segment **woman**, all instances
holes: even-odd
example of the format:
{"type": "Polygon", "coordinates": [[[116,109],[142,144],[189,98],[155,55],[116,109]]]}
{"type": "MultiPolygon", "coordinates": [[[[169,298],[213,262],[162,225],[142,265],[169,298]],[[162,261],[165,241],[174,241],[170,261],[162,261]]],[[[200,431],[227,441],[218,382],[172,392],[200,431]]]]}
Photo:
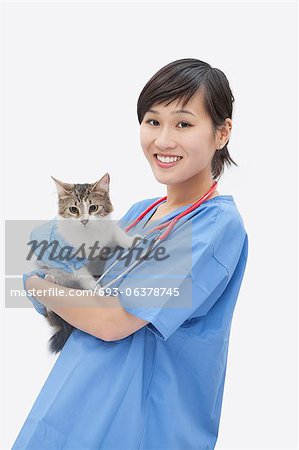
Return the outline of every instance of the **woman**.
{"type": "MultiPolygon", "coordinates": [[[[44,295],[37,300],[29,296],[40,313],[46,305],[76,327],[66,343],[27,418],[12,449],[75,450],[99,449],[108,450],[162,450],[213,449],[217,439],[226,370],[227,354],[232,317],[247,262],[248,240],[242,219],[231,195],[220,195],[213,184],[223,173],[224,165],[233,163],[227,148],[232,126],[232,104],[234,100],[226,77],[220,70],[196,59],[182,59],[166,65],[149,80],[140,94],[137,105],[142,149],[158,182],[167,186],[167,198],[153,207],[128,233],[141,235],[185,211],[200,198],[205,199],[197,209],[186,214],[164,242],[167,255],[159,261],[154,259],[144,261],[111,287],[118,287],[118,295],[98,298],[102,305],[113,304],[113,308],[81,308],[58,308],[59,299],[44,295]],[[159,289],[170,286],[173,290],[165,296],[159,289]],[[179,292],[179,302],[173,292],[179,292]]],[[[119,222],[123,229],[158,199],[152,198],[136,202],[119,222]]],[[[46,289],[54,284],[32,274],[23,278],[26,289],[46,289]]],[[[106,284],[124,269],[121,261],[101,280],[106,284]]]]}

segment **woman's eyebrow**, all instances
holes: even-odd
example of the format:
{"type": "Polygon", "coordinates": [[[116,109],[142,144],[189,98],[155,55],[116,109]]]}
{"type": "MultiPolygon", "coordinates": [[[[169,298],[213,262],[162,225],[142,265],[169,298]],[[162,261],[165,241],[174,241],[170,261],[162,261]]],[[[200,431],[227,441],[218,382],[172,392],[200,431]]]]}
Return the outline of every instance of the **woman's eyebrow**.
{"type": "MultiPolygon", "coordinates": [[[[178,109],[180,110],[172,111],[171,114],[177,114],[184,113],[192,115],[196,117],[196,115],[190,111],[183,109],[178,109]]],[[[149,112],[159,114],[159,112],[157,110],[149,109],[146,111],[149,112]]]]}

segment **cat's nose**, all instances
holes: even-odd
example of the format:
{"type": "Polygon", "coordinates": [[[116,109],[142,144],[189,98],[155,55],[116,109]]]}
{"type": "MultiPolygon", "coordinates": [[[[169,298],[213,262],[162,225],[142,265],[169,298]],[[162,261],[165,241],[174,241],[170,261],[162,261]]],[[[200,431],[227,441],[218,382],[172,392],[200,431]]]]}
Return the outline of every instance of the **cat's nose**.
{"type": "Polygon", "coordinates": [[[84,225],[86,225],[88,223],[88,219],[84,219],[80,221],[82,222],[81,223],[84,225]]]}

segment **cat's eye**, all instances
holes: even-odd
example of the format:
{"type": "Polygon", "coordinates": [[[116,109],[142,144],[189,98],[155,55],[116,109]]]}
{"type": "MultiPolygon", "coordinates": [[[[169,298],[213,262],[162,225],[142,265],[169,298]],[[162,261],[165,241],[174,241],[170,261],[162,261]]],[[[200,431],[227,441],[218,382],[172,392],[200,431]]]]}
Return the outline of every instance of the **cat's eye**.
{"type": "Polygon", "coordinates": [[[91,205],[89,209],[89,212],[94,212],[98,210],[98,206],[96,205],[91,205]]]}
{"type": "Polygon", "coordinates": [[[69,206],[69,211],[73,214],[77,214],[79,211],[77,207],[71,206],[70,208],[69,206]]]}

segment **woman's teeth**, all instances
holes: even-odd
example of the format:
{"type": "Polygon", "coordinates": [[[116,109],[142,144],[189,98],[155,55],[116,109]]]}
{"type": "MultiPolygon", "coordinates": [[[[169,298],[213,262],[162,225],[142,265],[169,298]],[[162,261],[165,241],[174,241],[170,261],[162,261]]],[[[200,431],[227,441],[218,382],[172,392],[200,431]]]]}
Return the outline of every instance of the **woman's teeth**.
{"type": "Polygon", "coordinates": [[[160,162],[165,163],[172,163],[177,161],[179,160],[183,158],[181,156],[167,157],[161,156],[157,154],[155,154],[155,156],[160,162]]]}

